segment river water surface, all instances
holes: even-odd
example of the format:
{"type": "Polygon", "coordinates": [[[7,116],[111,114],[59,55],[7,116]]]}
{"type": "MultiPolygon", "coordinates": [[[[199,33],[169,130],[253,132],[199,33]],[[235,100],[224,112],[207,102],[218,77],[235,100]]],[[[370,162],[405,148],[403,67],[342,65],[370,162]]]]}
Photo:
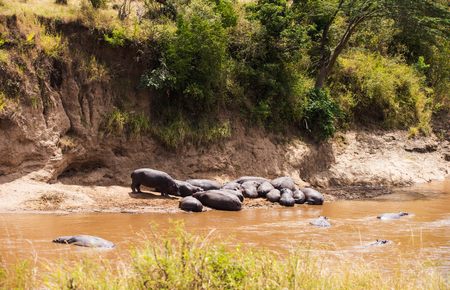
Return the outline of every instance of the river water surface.
{"type": "Polygon", "coordinates": [[[56,260],[91,255],[114,259],[127,252],[131,245],[139,242],[145,234],[150,240],[152,236],[150,229],[156,225],[160,229],[171,228],[171,221],[182,220],[188,232],[205,234],[214,229],[213,237],[224,240],[232,246],[236,243],[251,247],[262,247],[282,253],[295,248],[319,250],[330,257],[340,257],[359,258],[384,264],[405,260],[437,263],[440,269],[447,275],[450,271],[450,180],[399,190],[393,194],[382,196],[375,199],[354,201],[346,200],[327,203],[321,206],[298,205],[293,208],[246,209],[239,212],[210,211],[201,213],[108,214],[104,213],[90,214],[51,215],[41,214],[0,214],[0,261],[10,263],[23,258],[39,261],[56,260]],[[114,242],[118,246],[109,252],[51,243],[52,239],[59,235],[87,234],[99,236],[114,242]],[[386,221],[377,220],[376,216],[382,213],[406,211],[413,214],[398,220],[386,221]],[[333,225],[329,228],[318,228],[310,225],[309,221],[321,215],[327,216],[333,225]],[[391,244],[374,247],[365,246],[377,239],[392,240],[391,244]]]}

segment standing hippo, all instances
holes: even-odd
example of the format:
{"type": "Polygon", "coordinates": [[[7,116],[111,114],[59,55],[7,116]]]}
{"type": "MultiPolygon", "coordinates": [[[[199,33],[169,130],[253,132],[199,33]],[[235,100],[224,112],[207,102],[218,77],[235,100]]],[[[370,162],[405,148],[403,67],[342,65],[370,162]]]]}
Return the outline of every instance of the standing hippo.
{"type": "Polygon", "coordinates": [[[273,187],[280,190],[284,188],[291,189],[289,190],[294,191],[297,189],[294,180],[290,177],[286,176],[284,177],[280,177],[272,180],[271,183],[273,187]]]}
{"type": "Polygon", "coordinates": [[[293,206],[295,205],[295,201],[293,197],[293,193],[290,189],[286,188],[284,188],[280,191],[281,195],[280,199],[279,201],[280,205],[287,206],[293,206]]]}
{"type": "Polygon", "coordinates": [[[140,186],[143,185],[153,189],[157,192],[160,192],[163,196],[169,194],[173,195],[177,195],[178,191],[178,187],[174,179],[168,174],[164,172],[152,169],[147,168],[135,169],[131,175],[132,181],[131,188],[133,192],[141,192],[140,186]]]}
{"type": "Polygon", "coordinates": [[[195,186],[187,182],[178,180],[175,180],[176,183],[178,187],[178,194],[183,197],[190,196],[194,193],[199,191],[203,191],[204,190],[200,187],[195,186]]]}
{"type": "Polygon", "coordinates": [[[293,197],[295,201],[296,204],[303,204],[306,200],[305,194],[300,190],[298,189],[293,192],[293,197]]]}
{"type": "Polygon", "coordinates": [[[206,191],[209,190],[214,190],[219,189],[223,186],[218,182],[213,180],[203,179],[188,179],[190,180],[186,180],[186,182],[190,183],[190,184],[201,188],[206,191]]]}
{"type": "Polygon", "coordinates": [[[237,196],[224,190],[208,190],[210,191],[198,192],[192,195],[200,201],[203,205],[214,209],[221,210],[233,211],[237,211],[241,210],[242,204],[237,196]]]}
{"type": "Polygon", "coordinates": [[[406,216],[410,214],[406,212],[400,212],[398,213],[385,213],[378,216],[377,217],[378,219],[383,220],[388,220],[399,219],[403,216],[406,216]]]}
{"type": "Polygon", "coordinates": [[[62,236],[57,238],[53,240],[54,243],[58,243],[69,244],[85,247],[109,248],[114,248],[115,244],[111,242],[98,237],[87,235],[78,235],[74,236],[62,236]]]}
{"type": "Polygon", "coordinates": [[[320,216],[320,217],[310,222],[310,224],[319,227],[331,227],[331,225],[326,216],[320,216]]]}
{"type": "Polygon", "coordinates": [[[267,179],[262,177],[250,176],[243,176],[239,178],[233,181],[241,184],[248,181],[254,181],[260,184],[266,181],[270,181],[267,179]]]}
{"type": "Polygon", "coordinates": [[[245,197],[252,198],[257,198],[258,196],[257,188],[258,184],[256,181],[247,181],[243,183],[242,182],[243,193],[245,197]]]}
{"type": "Polygon", "coordinates": [[[305,203],[313,205],[322,205],[324,201],[323,195],[319,192],[311,188],[302,188],[301,190],[304,194],[306,198],[305,203]]]}
{"type": "Polygon", "coordinates": [[[273,202],[278,202],[280,200],[281,196],[280,191],[278,189],[274,189],[272,190],[268,193],[267,193],[266,197],[268,201],[275,203],[273,202]]]}
{"type": "Polygon", "coordinates": [[[200,212],[202,211],[203,207],[202,203],[198,200],[195,198],[191,196],[185,196],[179,203],[179,208],[185,211],[200,212]]]}
{"type": "Polygon", "coordinates": [[[261,183],[258,188],[257,190],[260,197],[266,197],[267,193],[274,189],[274,188],[270,182],[266,181],[262,183],[261,183]]]}

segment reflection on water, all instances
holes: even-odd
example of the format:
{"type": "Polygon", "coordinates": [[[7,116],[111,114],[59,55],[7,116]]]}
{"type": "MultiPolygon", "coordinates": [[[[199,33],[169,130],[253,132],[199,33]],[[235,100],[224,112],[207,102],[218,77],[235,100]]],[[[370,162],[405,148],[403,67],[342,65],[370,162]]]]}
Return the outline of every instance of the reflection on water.
{"type": "Polygon", "coordinates": [[[151,228],[152,224],[164,229],[171,227],[171,220],[183,220],[187,231],[206,234],[213,229],[215,238],[226,238],[229,244],[242,243],[249,246],[262,247],[282,252],[299,247],[317,249],[331,255],[365,258],[385,264],[402,259],[438,260],[442,263],[441,268],[448,273],[450,268],[450,180],[434,183],[401,190],[391,195],[370,200],[348,201],[339,201],[318,206],[299,205],[293,208],[249,209],[237,212],[210,211],[198,214],[189,213],[163,214],[159,213],[139,214],[92,214],[48,215],[8,214],[0,215],[0,258],[8,263],[20,258],[41,260],[77,257],[87,255],[99,255],[106,257],[115,258],[143,239],[143,234],[148,238],[152,237],[151,228]],[[118,247],[110,251],[102,251],[52,243],[50,241],[58,235],[86,234],[99,236],[114,242],[118,247]],[[406,211],[414,214],[397,220],[381,221],[375,218],[381,213],[406,211]],[[310,220],[321,215],[328,216],[332,224],[332,228],[319,228],[309,225],[310,220]],[[393,243],[384,246],[366,247],[377,239],[391,240],[393,243]]]}

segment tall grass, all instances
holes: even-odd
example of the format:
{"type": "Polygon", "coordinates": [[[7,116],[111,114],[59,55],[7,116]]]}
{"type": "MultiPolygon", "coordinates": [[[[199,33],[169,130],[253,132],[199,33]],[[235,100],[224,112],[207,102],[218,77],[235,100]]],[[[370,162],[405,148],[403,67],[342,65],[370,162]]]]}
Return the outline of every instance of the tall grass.
{"type": "Polygon", "coordinates": [[[421,264],[409,265],[398,262],[398,268],[386,272],[367,263],[354,261],[326,263],[307,249],[297,249],[285,255],[277,254],[263,250],[235,247],[218,242],[213,242],[206,236],[191,235],[182,228],[178,227],[167,235],[155,234],[142,245],[132,248],[127,256],[118,261],[98,260],[87,258],[73,263],[65,262],[49,262],[37,276],[36,269],[26,262],[19,262],[16,266],[0,267],[0,289],[24,288],[45,289],[448,289],[448,281],[436,270],[421,264]]]}

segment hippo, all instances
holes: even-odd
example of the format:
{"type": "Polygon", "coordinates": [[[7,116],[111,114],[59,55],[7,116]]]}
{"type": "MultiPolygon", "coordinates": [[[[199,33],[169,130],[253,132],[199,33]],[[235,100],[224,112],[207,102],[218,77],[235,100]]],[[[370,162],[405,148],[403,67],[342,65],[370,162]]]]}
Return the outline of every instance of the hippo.
{"type": "Polygon", "coordinates": [[[169,194],[173,195],[177,195],[178,191],[178,187],[175,181],[171,176],[164,172],[152,169],[147,168],[135,169],[131,175],[132,181],[131,188],[133,192],[141,192],[140,186],[143,185],[151,188],[160,193],[164,196],[169,194]]]}
{"type": "Polygon", "coordinates": [[[388,244],[392,243],[391,242],[390,240],[379,240],[377,239],[376,241],[369,244],[366,246],[380,246],[388,244]]]}
{"type": "Polygon", "coordinates": [[[291,191],[295,191],[297,189],[294,180],[290,177],[286,176],[284,177],[280,177],[272,180],[271,183],[273,187],[280,190],[284,188],[287,188],[291,190],[291,191]]]}
{"type": "Polygon", "coordinates": [[[182,196],[183,197],[190,196],[194,193],[199,191],[203,191],[204,190],[200,187],[195,186],[187,182],[178,180],[175,180],[176,183],[178,187],[178,195],[182,196]]]}
{"type": "Polygon", "coordinates": [[[72,244],[78,246],[86,247],[105,248],[114,248],[115,244],[111,242],[98,237],[87,235],[77,235],[73,236],[62,236],[55,239],[52,241],[55,243],[72,244]]]}
{"type": "Polygon", "coordinates": [[[262,177],[250,176],[243,176],[239,178],[233,181],[241,184],[248,181],[254,181],[260,184],[264,182],[269,181],[268,179],[262,177]]]}
{"type": "Polygon", "coordinates": [[[214,209],[221,210],[233,211],[237,211],[241,210],[242,204],[237,196],[224,190],[209,190],[207,191],[194,193],[193,196],[200,201],[203,205],[214,209]]]}
{"type": "Polygon", "coordinates": [[[222,189],[233,190],[241,191],[242,193],[243,189],[242,186],[240,186],[242,185],[236,182],[232,181],[227,183],[222,187],[222,189]]]}
{"type": "Polygon", "coordinates": [[[257,188],[258,184],[256,181],[247,181],[243,183],[242,182],[243,193],[245,197],[252,198],[257,198],[258,196],[257,188]]]}
{"type": "Polygon", "coordinates": [[[257,190],[260,197],[266,197],[267,193],[274,189],[274,188],[270,182],[266,181],[262,183],[261,183],[258,188],[257,190]]]}
{"type": "Polygon", "coordinates": [[[327,217],[323,216],[320,216],[320,217],[310,222],[310,224],[319,227],[331,227],[331,226],[330,222],[329,222],[327,217]]]}
{"type": "Polygon", "coordinates": [[[305,203],[313,205],[322,205],[324,201],[323,195],[319,192],[311,188],[303,188],[300,190],[304,193],[305,197],[306,198],[305,203]]]}
{"type": "Polygon", "coordinates": [[[228,193],[230,193],[237,196],[242,203],[244,200],[244,196],[242,192],[237,190],[223,189],[223,188],[220,190],[225,191],[228,193]]]}
{"type": "Polygon", "coordinates": [[[377,217],[378,219],[383,220],[388,220],[399,219],[403,216],[406,216],[410,214],[406,212],[400,212],[398,213],[385,213],[378,216],[377,217]]]}
{"type": "Polygon", "coordinates": [[[281,196],[280,191],[278,189],[275,189],[271,190],[268,194],[267,192],[266,198],[271,202],[278,202],[280,200],[281,196]]]}
{"type": "Polygon", "coordinates": [[[219,189],[223,186],[218,182],[213,180],[203,179],[188,179],[190,180],[186,180],[186,182],[191,184],[192,185],[199,187],[206,191],[209,190],[214,190],[219,189]]]}
{"type": "Polygon", "coordinates": [[[290,189],[286,188],[283,188],[280,192],[281,196],[279,202],[281,205],[286,206],[293,206],[295,205],[295,201],[293,197],[293,193],[290,189]]]}
{"type": "Polygon", "coordinates": [[[306,200],[305,194],[300,190],[298,189],[293,192],[293,197],[295,201],[296,204],[303,204],[306,200]]]}
{"type": "Polygon", "coordinates": [[[202,212],[203,206],[201,202],[195,198],[191,196],[185,196],[179,203],[179,208],[185,211],[200,212],[202,212]]]}

